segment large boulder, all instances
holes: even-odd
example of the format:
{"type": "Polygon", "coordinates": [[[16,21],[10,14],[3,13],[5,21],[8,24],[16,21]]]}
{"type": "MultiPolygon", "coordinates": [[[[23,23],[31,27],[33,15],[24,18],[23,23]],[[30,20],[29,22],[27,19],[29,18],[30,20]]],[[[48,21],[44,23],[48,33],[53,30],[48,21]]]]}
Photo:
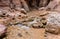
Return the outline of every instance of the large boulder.
{"type": "Polygon", "coordinates": [[[49,13],[46,17],[47,21],[47,25],[45,29],[46,29],[46,31],[57,34],[60,33],[60,13],[58,12],[49,12],[49,13]]]}

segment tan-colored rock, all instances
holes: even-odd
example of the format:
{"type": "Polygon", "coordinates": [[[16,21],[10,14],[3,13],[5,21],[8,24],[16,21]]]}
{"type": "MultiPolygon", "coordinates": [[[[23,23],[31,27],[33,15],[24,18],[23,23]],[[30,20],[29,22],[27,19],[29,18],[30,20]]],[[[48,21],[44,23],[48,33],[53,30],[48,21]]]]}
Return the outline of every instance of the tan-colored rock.
{"type": "Polygon", "coordinates": [[[13,26],[15,25],[8,27],[7,32],[7,36],[3,39],[44,39],[45,29],[39,29],[29,28],[27,29],[23,26],[19,27],[21,26],[13,26]]]}
{"type": "Polygon", "coordinates": [[[8,25],[11,20],[9,19],[11,18],[5,17],[4,18],[0,18],[0,24],[8,25]]]}
{"type": "MultiPolygon", "coordinates": [[[[7,31],[7,35],[6,39],[30,39],[31,38],[30,34],[32,33],[30,33],[24,29],[18,26],[12,26],[8,27],[7,31]]],[[[28,30],[29,30],[29,29],[28,28],[28,30]]]]}

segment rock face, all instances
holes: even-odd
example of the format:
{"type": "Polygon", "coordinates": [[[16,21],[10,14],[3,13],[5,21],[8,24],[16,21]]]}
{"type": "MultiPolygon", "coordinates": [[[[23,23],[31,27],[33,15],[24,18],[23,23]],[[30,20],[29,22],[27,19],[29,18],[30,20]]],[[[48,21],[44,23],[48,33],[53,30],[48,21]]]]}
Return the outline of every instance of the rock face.
{"type": "Polygon", "coordinates": [[[1,0],[0,3],[0,8],[1,6],[6,7],[6,6],[11,8],[12,9],[19,11],[21,11],[21,8],[23,8],[27,11],[30,11],[30,9],[37,9],[42,7],[46,7],[43,9],[49,10],[47,9],[58,11],[60,11],[59,9],[60,7],[60,0],[1,0]]]}
{"type": "Polygon", "coordinates": [[[58,33],[60,33],[60,13],[58,12],[49,12],[51,13],[47,15],[47,22],[46,31],[57,34],[58,33]]]}
{"type": "Polygon", "coordinates": [[[1,6],[6,7],[6,6],[11,8],[12,9],[16,9],[14,10],[20,11],[21,8],[24,8],[26,11],[30,11],[30,9],[38,9],[38,8],[47,6],[50,1],[51,0],[1,0],[0,3],[0,8],[1,6]]]}

